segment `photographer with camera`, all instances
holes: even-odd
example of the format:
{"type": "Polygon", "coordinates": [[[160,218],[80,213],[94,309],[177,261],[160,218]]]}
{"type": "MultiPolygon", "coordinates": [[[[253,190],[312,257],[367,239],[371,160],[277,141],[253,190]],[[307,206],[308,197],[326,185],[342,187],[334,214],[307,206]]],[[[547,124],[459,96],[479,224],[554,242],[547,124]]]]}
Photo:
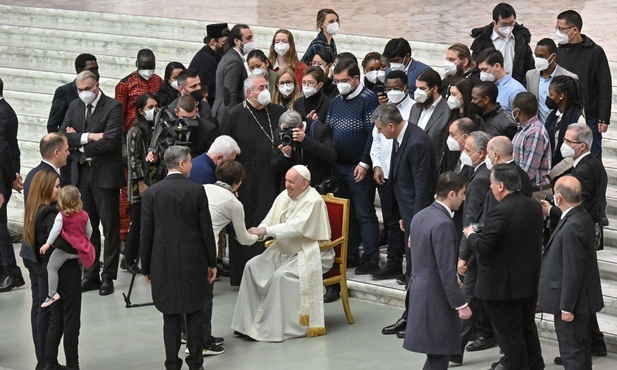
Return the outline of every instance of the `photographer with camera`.
{"type": "MultiPolygon", "coordinates": [[[[218,135],[218,129],[211,121],[205,120],[198,115],[198,105],[195,98],[191,95],[181,95],[178,99],[177,105],[173,111],[176,116],[181,120],[189,120],[194,121],[198,124],[187,135],[187,139],[190,143],[191,155],[195,157],[204,153],[209,149],[211,145],[218,135]]],[[[205,102],[202,106],[207,104],[205,102]]]]}
{"type": "MultiPolygon", "coordinates": [[[[285,173],[293,166],[299,164],[307,166],[311,173],[311,186],[316,187],[318,191],[333,192],[332,188],[326,189],[324,182],[332,176],[332,165],[336,159],[336,150],[332,140],[329,127],[318,121],[309,119],[303,121],[301,115],[295,111],[287,111],[279,118],[279,126],[275,131],[275,146],[271,161],[271,166],[277,177],[283,178],[285,173]]],[[[281,190],[284,184],[281,183],[281,190]]]]}

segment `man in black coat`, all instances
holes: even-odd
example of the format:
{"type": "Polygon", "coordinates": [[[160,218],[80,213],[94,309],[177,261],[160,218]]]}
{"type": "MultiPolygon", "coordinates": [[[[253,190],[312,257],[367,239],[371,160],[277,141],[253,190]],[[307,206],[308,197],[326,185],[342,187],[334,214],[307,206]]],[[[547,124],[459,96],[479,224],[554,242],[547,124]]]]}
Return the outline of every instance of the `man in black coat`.
{"type": "Polygon", "coordinates": [[[475,296],[483,301],[487,313],[493,325],[498,343],[504,354],[494,369],[543,369],[544,365],[536,325],[534,320],[540,270],[543,228],[543,217],[540,203],[527,197],[520,192],[520,174],[512,165],[500,164],[493,167],[491,178],[491,189],[499,204],[492,208],[487,217],[482,232],[476,233],[471,225],[463,230],[468,242],[468,247],[477,252],[478,274],[475,289],[475,296]]]}
{"type": "Polygon", "coordinates": [[[215,99],[216,83],[216,70],[219,62],[224,54],[223,51],[229,31],[227,23],[217,23],[215,24],[210,24],[206,26],[207,34],[203,40],[205,45],[199,50],[190,62],[189,68],[195,70],[200,78],[202,91],[207,92],[207,101],[211,107],[215,99]]]}
{"type": "Polygon", "coordinates": [[[13,190],[21,191],[23,187],[21,175],[19,175],[20,167],[20,152],[17,141],[18,121],[15,111],[13,109],[3,97],[3,83],[0,78],[0,292],[6,292],[25,284],[20,268],[17,265],[12,243],[8,228],[8,220],[7,205],[13,190]]]}
{"type": "Polygon", "coordinates": [[[314,187],[321,183],[323,179],[333,174],[332,169],[333,164],[336,160],[336,149],[331,137],[330,128],[319,121],[309,119],[303,120],[301,115],[295,111],[285,111],[279,119],[279,125],[273,134],[275,138],[272,158],[270,163],[275,175],[282,180],[289,169],[293,166],[299,164],[306,165],[311,174],[311,186],[314,187]],[[281,135],[282,129],[288,132],[285,146],[281,135]]]}
{"type": "Polygon", "coordinates": [[[472,52],[472,59],[476,60],[481,51],[488,48],[494,48],[500,51],[504,54],[504,65],[505,71],[524,86],[526,82],[525,76],[527,71],[535,67],[534,58],[529,43],[531,38],[531,34],[527,28],[516,23],[516,13],[513,7],[506,3],[499,3],[493,10],[493,22],[485,27],[476,28],[472,29],[470,35],[474,40],[470,48],[472,52]]]}
{"type": "Polygon", "coordinates": [[[92,242],[96,249],[95,264],[85,271],[82,286],[83,291],[98,289],[101,296],[113,293],[114,289],[113,281],[117,276],[120,248],[119,189],[125,185],[122,167],[121,140],[122,130],[122,110],[119,102],[103,94],[100,90],[95,73],[84,71],[77,75],[76,84],[81,99],[71,102],[60,131],[68,136],[69,147],[77,149],[72,155],[72,176],[71,183],[79,188],[85,210],[90,217],[93,229],[92,242]],[[99,276],[101,244],[99,229],[99,221],[103,226],[105,241],[104,268],[102,274],[102,284],[99,276]]]}
{"type": "Polygon", "coordinates": [[[539,285],[538,300],[541,311],[553,314],[561,360],[566,369],[592,369],[591,353],[587,336],[589,316],[599,311],[604,307],[596,254],[593,221],[581,205],[581,184],[574,176],[564,176],[555,183],[555,202],[563,214],[544,251],[539,285]]]}
{"type": "Polygon", "coordinates": [[[178,356],[181,341],[180,320],[181,314],[186,314],[187,338],[187,347],[190,353],[186,360],[190,369],[202,369],[204,340],[210,337],[210,333],[204,333],[204,327],[210,322],[212,311],[213,282],[216,276],[216,248],[207,198],[202,186],[187,179],[191,168],[191,157],[188,148],[183,146],[171,146],[164,154],[165,163],[169,171],[167,177],[146,190],[143,195],[142,206],[142,223],[140,247],[143,273],[147,282],[152,283],[152,296],[156,308],[163,313],[164,325],[164,339],[166,356],[165,365],[168,370],[179,370],[182,366],[182,361],[178,356]]]}
{"type": "Polygon", "coordinates": [[[517,126],[511,115],[505,112],[497,101],[499,90],[496,84],[492,82],[486,81],[475,86],[472,90],[472,104],[476,104],[481,112],[481,116],[484,121],[482,130],[492,137],[503,135],[512,140],[517,131],[517,126]]]}

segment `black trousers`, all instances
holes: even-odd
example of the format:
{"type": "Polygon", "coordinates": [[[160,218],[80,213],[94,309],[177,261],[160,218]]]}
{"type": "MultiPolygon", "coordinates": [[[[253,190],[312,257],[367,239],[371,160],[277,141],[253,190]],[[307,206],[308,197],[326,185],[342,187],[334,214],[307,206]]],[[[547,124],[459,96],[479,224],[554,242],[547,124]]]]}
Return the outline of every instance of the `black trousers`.
{"type": "Polygon", "coordinates": [[[104,265],[102,275],[103,278],[116,279],[119,264],[120,242],[119,190],[120,189],[103,189],[97,186],[97,175],[87,163],[79,165],[79,178],[77,186],[81,194],[84,209],[89,215],[93,230],[91,241],[95,248],[95,260],[93,266],[85,270],[84,278],[89,279],[98,277],[100,270],[101,239],[99,229],[99,222],[103,225],[105,240],[104,265]]]}
{"type": "Polygon", "coordinates": [[[0,208],[0,276],[8,276],[16,278],[22,277],[21,271],[17,264],[14,250],[8,229],[8,224],[7,205],[11,196],[10,188],[8,193],[3,194],[4,198],[4,202],[0,208]]]}
{"type": "Polygon", "coordinates": [[[77,259],[71,259],[66,261],[58,271],[59,279],[58,289],[57,290],[62,298],[50,306],[51,316],[46,339],[45,360],[46,364],[57,364],[58,350],[61,339],[63,339],[65,357],[67,367],[76,369],[79,365],[78,347],[80,326],[81,304],[82,295],[81,290],[81,269],[77,259]]]}
{"type": "Polygon", "coordinates": [[[461,353],[463,353],[471,335],[475,331],[478,335],[487,338],[493,338],[495,336],[492,325],[484,307],[483,302],[475,297],[474,294],[475,285],[477,277],[477,268],[474,262],[470,259],[467,272],[463,280],[463,293],[473,314],[468,320],[460,320],[461,326],[461,343],[462,349],[461,353]]]}
{"type": "Polygon", "coordinates": [[[598,325],[596,312],[590,315],[588,322],[588,331],[587,333],[590,344],[592,350],[606,350],[606,345],[604,340],[604,336],[598,325]]]}
{"type": "Polygon", "coordinates": [[[526,369],[535,370],[544,369],[544,363],[541,353],[541,349],[535,322],[535,312],[537,297],[535,296],[520,299],[506,300],[484,300],[485,309],[493,325],[497,341],[504,354],[499,362],[507,369],[526,369]]]}
{"type": "Polygon", "coordinates": [[[31,285],[32,300],[31,313],[31,322],[32,334],[37,361],[36,370],[43,370],[45,366],[45,345],[50,319],[50,307],[41,307],[48,294],[48,275],[46,270],[41,263],[35,262],[25,259],[23,259],[24,264],[28,271],[31,285]]]}
{"type": "Polygon", "coordinates": [[[405,233],[400,229],[399,220],[401,219],[392,184],[392,181],[386,180],[385,184],[378,186],[379,196],[380,194],[381,207],[384,221],[384,225],[388,233],[387,242],[388,242],[387,251],[387,266],[398,268],[402,268],[402,262],[405,255],[405,247],[406,243],[405,238],[405,233]]]}
{"type": "MultiPolygon", "coordinates": [[[[203,335],[206,317],[206,307],[201,307],[198,311],[185,314],[187,330],[187,347],[191,353],[186,357],[186,361],[190,369],[200,369],[203,363],[203,358],[202,353],[204,346],[204,335],[203,335]]],[[[177,356],[181,346],[180,314],[163,314],[163,335],[166,357],[165,364],[166,370],[180,370],[182,366],[182,360],[177,356]]]]}
{"type": "Polygon", "coordinates": [[[450,355],[435,355],[427,354],[427,358],[423,366],[423,370],[447,370],[449,362],[450,355]]]}
{"type": "Polygon", "coordinates": [[[127,266],[129,266],[135,263],[139,254],[140,233],[141,225],[141,202],[137,202],[130,205],[130,225],[127,237],[125,241],[124,254],[127,266]]]}
{"type": "Polygon", "coordinates": [[[566,369],[579,369],[592,370],[591,347],[587,338],[587,331],[590,314],[575,314],[573,322],[566,322],[561,319],[561,314],[554,316],[554,320],[560,354],[563,364],[566,369]]]}

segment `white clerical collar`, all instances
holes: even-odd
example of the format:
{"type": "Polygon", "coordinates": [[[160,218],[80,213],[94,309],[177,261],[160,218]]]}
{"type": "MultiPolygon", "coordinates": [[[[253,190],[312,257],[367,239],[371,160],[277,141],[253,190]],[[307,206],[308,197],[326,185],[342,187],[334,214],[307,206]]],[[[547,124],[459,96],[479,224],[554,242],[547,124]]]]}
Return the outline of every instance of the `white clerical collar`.
{"type": "Polygon", "coordinates": [[[574,207],[575,206],[571,207],[564,211],[563,212],[560,218],[560,219],[564,219],[568,212],[574,208],[574,207]]]}
{"type": "Polygon", "coordinates": [[[577,168],[576,167],[584,157],[591,154],[592,153],[588,151],[582,155],[573,162],[573,168],[577,168]]]}
{"type": "Polygon", "coordinates": [[[55,166],[55,165],[50,162],[47,161],[43,159],[42,158],[42,162],[47,164],[53,168],[59,175],[60,173],[60,172],[59,168],[55,166]]]}
{"type": "Polygon", "coordinates": [[[437,200],[434,201],[436,202],[442,206],[445,207],[445,208],[448,212],[449,213],[451,218],[453,218],[454,214],[454,210],[453,212],[448,206],[441,202],[437,200]]]}

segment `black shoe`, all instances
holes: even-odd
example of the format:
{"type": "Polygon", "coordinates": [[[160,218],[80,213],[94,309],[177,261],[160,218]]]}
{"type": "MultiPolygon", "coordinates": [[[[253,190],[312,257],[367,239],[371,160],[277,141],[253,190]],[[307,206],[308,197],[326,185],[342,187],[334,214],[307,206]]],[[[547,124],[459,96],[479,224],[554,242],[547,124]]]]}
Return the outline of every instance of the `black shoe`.
{"type": "Polygon", "coordinates": [[[120,262],[120,263],[119,267],[123,270],[127,270],[127,267],[128,265],[125,257],[123,257],[120,262]]]}
{"type": "Polygon", "coordinates": [[[399,274],[395,279],[397,284],[402,285],[406,285],[406,279],[404,274],[399,274]]]}
{"type": "Polygon", "coordinates": [[[0,292],[7,292],[15,288],[25,285],[25,281],[24,281],[23,277],[15,277],[5,276],[0,283],[0,292]]]}
{"type": "Polygon", "coordinates": [[[607,351],[606,347],[603,348],[591,349],[591,356],[596,357],[606,357],[607,355],[607,351]]]}
{"type": "Polygon", "coordinates": [[[347,262],[346,267],[349,268],[355,268],[359,266],[360,265],[360,261],[357,260],[359,259],[347,258],[347,262]]]}
{"type": "Polygon", "coordinates": [[[470,352],[483,350],[495,347],[497,346],[497,342],[495,338],[488,338],[481,336],[473,342],[466,347],[466,350],[470,352]]]}
{"type": "Polygon", "coordinates": [[[340,298],[340,288],[334,287],[336,286],[331,285],[326,287],[326,292],[323,299],[324,303],[328,303],[336,301],[340,298]]]}
{"type": "Polygon", "coordinates": [[[365,275],[376,272],[380,270],[378,262],[368,259],[367,260],[363,260],[360,265],[356,269],[354,273],[356,274],[354,275],[365,275]]]}
{"type": "Polygon", "coordinates": [[[370,274],[371,279],[376,280],[394,279],[400,275],[402,274],[402,270],[399,266],[398,268],[393,266],[387,266],[382,269],[374,273],[370,274]]]}
{"type": "Polygon", "coordinates": [[[101,284],[100,278],[97,276],[89,279],[85,278],[84,278],[81,283],[82,292],[90,291],[99,289],[101,284]]]}
{"type": "Polygon", "coordinates": [[[451,357],[450,355],[449,362],[450,362],[454,364],[461,365],[463,364],[463,355],[452,355],[451,357]]]}
{"type": "Polygon", "coordinates": [[[14,230],[9,230],[9,233],[11,238],[11,242],[12,244],[21,243],[22,241],[22,234],[17,232],[12,231],[14,230]]]}
{"type": "Polygon", "coordinates": [[[100,286],[99,291],[99,295],[103,296],[112,294],[114,291],[114,284],[112,279],[107,278],[103,278],[103,280],[100,286]]]}
{"type": "Polygon", "coordinates": [[[403,318],[399,318],[394,324],[387,326],[382,329],[382,334],[387,335],[396,334],[400,331],[406,329],[407,324],[407,320],[403,318]]]}
{"type": "Polygon", "coordinates": [[[133,263],[135,264],[127,264],[126,269],[129,272],[134,275],[141,274],[142,272],[142,271],[137,264],[133,263]]]}
{"type": "Polygon", "coordinates": [[[554,363],[558,365],[563,365],[563,363],[561,357],[558,356],[554,358],[554,363]]]}
{"type": "Polygon", "coordinates": [[[397,338],[404,339],[405,337],[405,330],[402,330],[400,331],[396,334],[397,338]]]}
{"type": "Polygon", "coordinates": [[[217,346],[221,346],[224,342],[225,341],[223,337],[218,337],[212,336],[212,342],[217,346]]]}

